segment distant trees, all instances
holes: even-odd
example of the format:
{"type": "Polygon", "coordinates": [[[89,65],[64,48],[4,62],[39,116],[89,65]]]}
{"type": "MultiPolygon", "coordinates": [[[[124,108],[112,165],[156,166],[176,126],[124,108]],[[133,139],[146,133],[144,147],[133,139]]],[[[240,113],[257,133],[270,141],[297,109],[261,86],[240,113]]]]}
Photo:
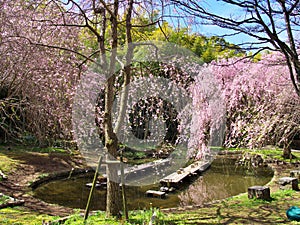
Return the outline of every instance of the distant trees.
{"type": "Polygon", "coordinates": [[[172,27],[166,22],[160,27],[155,30],[150,34],[150,38],[156,40],[166,40],[177,44],[190,50],[200,57],[204,61],[202,62],[208,63],[214,60],[222,58],[228,58],[240,56],[245,55],[245,51],[238,46],[225,41],[225,39],[220,37],[214,36],[209,37],[201,35],[196,33],[192,33],[186,28],[182,28],[176,29],[172,27]]]}
{"type": "MultiPolygon", "coordinates": [[[[214,60],[224,58],[228,58],[240,56],[244,56],[247,52],[237,45],[227,42],[224,38],[215,36],[205,36],[198,33],[193,33],[187,28],[182,27],[177,29],[173,27],[167,22],[163,22],[160,27],[152,25],[147,26],[145,25],[151,23],[151,21],[146,22],[148,18],[143,18],[143,13],[139,20],[135,19],[138,23],[146,23],[143,25],[137,25],[133,26],[132,31],[132,38],[134,42],[149,40],[158,41],[166,41],[177,44],[190,50],[197,55],[204,63],[208,63],[214,60]]],[[[92,40],[92,33],[88,32],[84,32],[81,36],[82,42],[88,47],[96,49],[96,40],[92,40]]],[[[119,37],[120,44],[125,43],[125,30],[121,29],[119,37]]]]}

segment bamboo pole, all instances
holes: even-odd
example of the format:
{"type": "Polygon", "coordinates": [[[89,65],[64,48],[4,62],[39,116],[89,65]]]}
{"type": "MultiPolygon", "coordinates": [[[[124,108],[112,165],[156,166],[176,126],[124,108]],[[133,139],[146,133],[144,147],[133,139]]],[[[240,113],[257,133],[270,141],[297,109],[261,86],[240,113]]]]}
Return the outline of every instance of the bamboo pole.
{"type": "Polygon", "coordinates": [[[99,159],[98,166],[96,168],[92,185],[89,195],[88,200],[85,211],[84,217],[84,221],[86,221],[87,220],[90,208],[91,201],[93,196],[93,194],[96,184],[99,171],[102,161],[102,156],[100,156],[99,159]]]}

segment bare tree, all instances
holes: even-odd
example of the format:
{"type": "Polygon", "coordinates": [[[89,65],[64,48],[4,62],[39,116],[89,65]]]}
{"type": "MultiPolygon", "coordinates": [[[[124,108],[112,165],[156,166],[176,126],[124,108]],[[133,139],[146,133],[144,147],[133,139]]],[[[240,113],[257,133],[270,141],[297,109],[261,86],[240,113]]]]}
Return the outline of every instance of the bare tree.
{"type": "Polygon", "coordinates": [[[300,4],[298,0],[226,0],[214,1],[215,4],[219,4],[224,8],[234,9],[234,11],[222,15],[215,13],[213,9],[210,5],[211,1],[186,0],[182,1],[176,0],[170,0],[170,4],[178,11],[182,14],[193,18],[203,25],[212,25],[217,26],[231,32],[225,35],[230,35],[245,34],[257,41],[245,43],[240,43],[241,47],[256,51],[254,55],[264,50],[278,51],[282,53],[285,57],[286,62],[289,69],[290,78],[297,95],[300,96],[300,67],[299,56],[297,51],[299,44],[295,38],[299,33],[299,24],[300,20],[299,15],[300,4]]]}

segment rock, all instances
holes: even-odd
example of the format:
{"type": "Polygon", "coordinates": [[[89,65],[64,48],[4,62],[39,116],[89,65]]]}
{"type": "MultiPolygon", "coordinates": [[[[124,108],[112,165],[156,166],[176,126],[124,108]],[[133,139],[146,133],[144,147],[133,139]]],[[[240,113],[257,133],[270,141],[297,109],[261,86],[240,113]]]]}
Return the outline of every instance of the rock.
{"type": "Polygon", "coordinates": [[[0,176],[3,180],[7,180],[8,179],[6,175],[0,170],[0,176]]]}
{"type": "Polygon", "coordinates": [[[280,179],[276,182],[280,185],[280,189],[286,189],[299,190],[298,184],[298,180],[297,178],[289,177],[281,177],[283,178],[278,178],[280,179]]]}

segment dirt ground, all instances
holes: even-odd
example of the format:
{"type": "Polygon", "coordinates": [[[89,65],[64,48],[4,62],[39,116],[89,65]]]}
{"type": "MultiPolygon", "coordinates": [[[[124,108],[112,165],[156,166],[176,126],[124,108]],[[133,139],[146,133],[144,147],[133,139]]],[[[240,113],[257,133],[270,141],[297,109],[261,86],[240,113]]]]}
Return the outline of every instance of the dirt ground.
{"type": "Polygon", "coordinates": [[[63,216],[70,215],[73,211],[73,209],[68,208],[50,204],[47,203],[35,198],[30,194],[31,190],[29,184],[36,179],[44,174],[48,174],[56,172],[69,171],[73,168],[82,168],[85,166],[83,161],[79,155],[75,155],[71,156],[70,154],[62,153],[46,153],[26,152],[18,153],[14,152],[10,152],[6,150],[2,151],[0,148],[0,153],[7,155],[10,158],[18,162],[15,169],[7,173],[8,179],[0,181],[0,193],[19,199],[23,199],[25,202],[24,207],[37,212],[50,215],[57,216],[63,216]]]}

